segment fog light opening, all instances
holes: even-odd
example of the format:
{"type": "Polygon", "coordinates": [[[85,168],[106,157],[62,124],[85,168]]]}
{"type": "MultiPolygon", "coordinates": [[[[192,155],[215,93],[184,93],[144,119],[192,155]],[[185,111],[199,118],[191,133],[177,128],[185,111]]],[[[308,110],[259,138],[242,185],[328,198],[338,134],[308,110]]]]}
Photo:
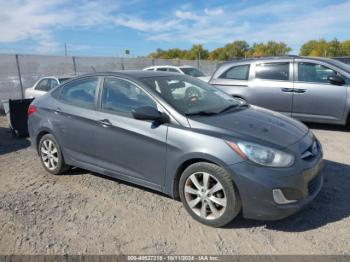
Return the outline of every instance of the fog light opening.
{"type": "Polygon", "coordinates": [[[278,189],[273,189],[273,196],[275,203],[280,204],[289,204],[297,202],[297,200],[290,200],[286,199],[286,198],[283,193],[282,190],[278,189]]]}

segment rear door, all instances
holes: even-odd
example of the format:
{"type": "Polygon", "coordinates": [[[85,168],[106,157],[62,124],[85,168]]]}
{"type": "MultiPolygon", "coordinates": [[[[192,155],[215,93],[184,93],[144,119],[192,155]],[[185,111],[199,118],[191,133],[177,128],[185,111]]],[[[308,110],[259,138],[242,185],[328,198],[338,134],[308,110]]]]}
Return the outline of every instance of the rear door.
{"type": "Polygon", "coordinates": [[[253,77],[252,81],[249,81],[249,89],[247,92],[247,101],[252,104],[263,107],[289,115],[291,115],[292,110],[293,90],[293,67],[290,59],[285,61],[271,62],[257,62],[252,65],[252,69],[253,77]]]}
{"type": "Polygon", "coordinates": [[[230,67],[211,80],[210,83],[232,96],[241,98],[252,104],[270,109],[281,112],[287,115],[291,115],[293,92],[293,84],[292,79],[293,69],[290,58],[287,60],[280,60],[277,62],[259,62],[247,64],[240,64],[230,67]]]}
{"type": "Polygon", "coordinates": [[[339,121],[343,119],[347,93],[347,89],[346,86],[342,86],[330,84],[327,79],[329,75],[340,75],[335,68],[324,63],[305,60],[300,60],[295,63],[295,67],[296,75],[294,85],[293,112],[292,116],[305,121],[328,122],[339,121]]]}
{"type": "Polygon", "coordinates": [[[166,139],[168,127],[167,124],[156,124],[151,121],[146,121],[134,119],[132,115],[132,110],[142,106],[151,106],[159,109],[157,103],[138,85],[126,79],[114,77],[105,77],[100,95],[100,102],[98,115],[100,124],[96,133],[97,143],[96,153],[98,160],[98,165],[106,170],[107,175],[119,177],[125,180],[140,184],[146,185],[152,188],[160,189],[164,182],[166,154],[166,139]]]}
{"type": "Polygon", "coordinates": [[[96,107],[97,97],[96,92],[99,80],[99,77],[87,77],[66,84],[60,88],[60,92],[58,96],[58,100],[55,106],[54,116],[51,121],[56,128],[56,135],[59,142],[64,151],[65,155],[76,161],[87,163],[95,163],[96,135],[96,107]]]}

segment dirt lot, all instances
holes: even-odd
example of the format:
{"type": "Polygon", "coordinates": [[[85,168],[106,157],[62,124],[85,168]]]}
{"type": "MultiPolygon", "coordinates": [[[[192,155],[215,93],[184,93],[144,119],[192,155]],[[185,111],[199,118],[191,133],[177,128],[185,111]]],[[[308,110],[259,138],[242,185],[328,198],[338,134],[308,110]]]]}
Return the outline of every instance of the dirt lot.
{"type": "Polygon", "coordinates": [[[180,203],[158,193],[118,181],[102,177],[83,170],[74,170],[63,176],[53,176],[46,173],[42,167],[36,154],[30,149],[28,139],[11,139],[4,116],[0,119],[0,254],[157,254],[161,253],[176,254],[350,254],[350,131],[340,127],[317,125],[310,126],[324,146],[326,163],[324,171],[325,183],[323,190],[314,202],[299,213],[285,220],[274,222],[251,221],[240,218],[226,228],[218,229],[207,227],[196,222],[188,215],[180,203]]]}

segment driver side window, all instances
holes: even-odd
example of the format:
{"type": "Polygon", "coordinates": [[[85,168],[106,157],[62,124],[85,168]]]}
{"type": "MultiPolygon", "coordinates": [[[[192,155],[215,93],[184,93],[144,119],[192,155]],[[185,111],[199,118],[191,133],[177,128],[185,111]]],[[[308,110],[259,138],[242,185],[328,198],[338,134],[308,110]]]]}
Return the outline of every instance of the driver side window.
{"type": "Polygon", "coordinates": [[[102,109],[113,111],[115,112],[131,114],[132,110],[144,106],[149,106],[157,108],[157,104],[152,98],[136,85],[128,81],[122,79],[116,78],[105,78],[103,86],[102,97],[101,105],[102,109]]]}
{"type": "Polygon", "coordinates": [[[337,72],[329,68],[319,64],[309,63],[298,63],[298,81],[304,82],[317,83],[321,83],[328,84],[328,77],[333,75],[337,75],[337,72]]]}

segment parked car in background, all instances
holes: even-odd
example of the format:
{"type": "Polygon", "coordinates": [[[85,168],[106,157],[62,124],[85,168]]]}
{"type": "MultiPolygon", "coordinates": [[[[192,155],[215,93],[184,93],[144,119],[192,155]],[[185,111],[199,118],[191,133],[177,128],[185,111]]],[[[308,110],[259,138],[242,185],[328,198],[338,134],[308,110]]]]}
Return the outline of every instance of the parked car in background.
{"type": "Polygon", "coordinates": [[[336,60],[324,58],[318,58],[291,56],[285,57],[278,57],[255,59],[248,59],[223,63],[214,73],[210,83],[230,95],[252,104],[274,110],[285,114],[306,122],[315,122],[346,125],[345,124],[349,123],[350,101],[350,66],[336,60]]]}
{"type": "Polygon", "coordinates": [[[217,227],[227,224],[242,211],[244,217],[265,220],[281,219],[298,211],[317,195],[323,185],[323,176],[319,172],[322,167],[322,149],[320,143],[309,129],[302,123],[286,116],[266,109],[239,103],[235,99],[207,83],[185,75],[164,72],[136,71],[124,71],[112,73],[95,73],[81,76],[64,83],[47,94],[34,100],[28,110],[28,121],[31,144],[38,153],[45,169],[51,174],[60,174],[68,170],[70,166],[75,166],[151,188],[180,199],[191,216],[202,223],[217,227]],[[174,94],[175,89],[184,87],[200,89],[200,96],[191,95],[180,97],[174,94]]]}
{"type": "Polygon", "coordinates": [[[25,91],[25,98],[35,98],[41,96],[60,84],[70,79],[72,77],[59,77],[47,76],[49,77],[44,77],[39,79],[31,88],[27,88],[25,91]]]}
{"type": "Polygon", "coordinates": [[[205,82],[207,82],[210,80],[210,76],[206,75],[195,67],[185,65],[181,66],[164,65],[160,66],[154,66],[148,67],[142,70],[155,71],[161,71],[177,73],[189,75],[193,77],[195,77],[205,82]]]}

